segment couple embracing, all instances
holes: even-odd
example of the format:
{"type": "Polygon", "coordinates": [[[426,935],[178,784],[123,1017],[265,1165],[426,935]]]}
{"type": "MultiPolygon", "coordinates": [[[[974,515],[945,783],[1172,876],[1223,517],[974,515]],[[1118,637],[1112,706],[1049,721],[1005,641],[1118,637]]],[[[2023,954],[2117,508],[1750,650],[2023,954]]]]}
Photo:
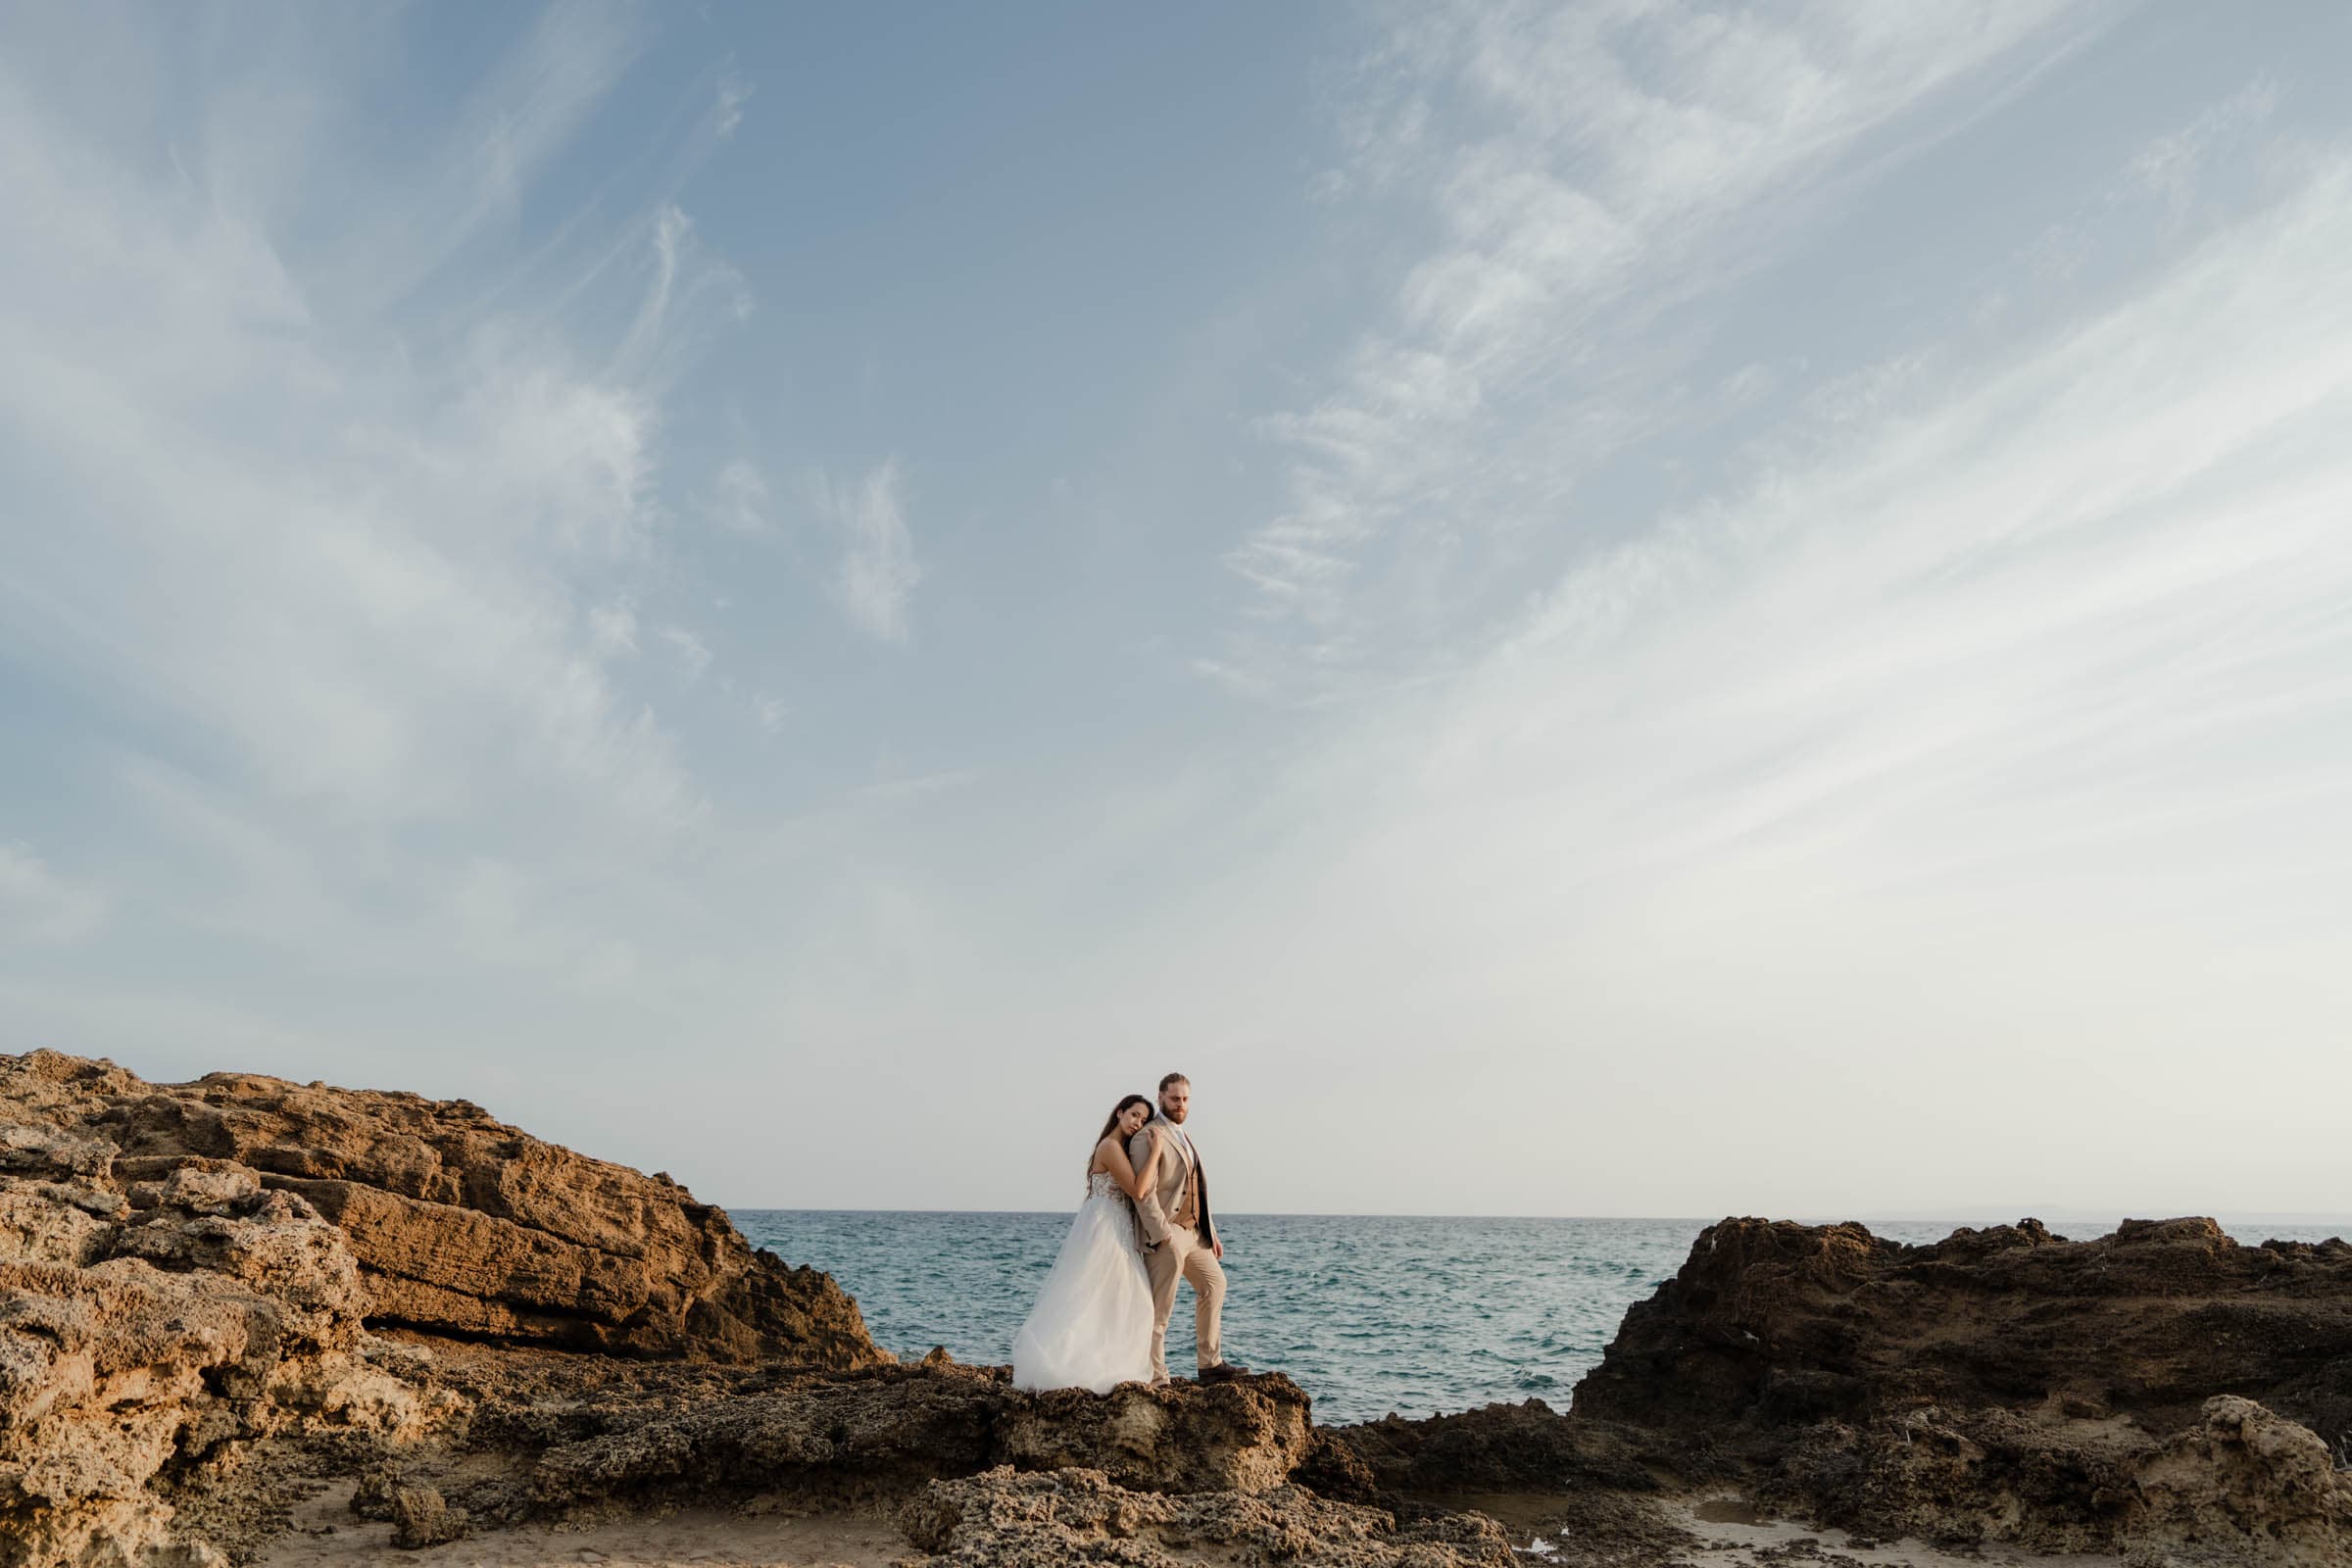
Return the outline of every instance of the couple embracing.
{"type": "Polygon", "coordinates": [[[1199,1374],[1205,1383],[1248,1371],[1219,1357],[1219,1339],[1225,1283],[1200,1157],[1185,1129],[1192,1087],[1182,1073],[1170,1073],[1160,1081],[1157,1113],[1146,1096],[1129,1094],[1113,1108],[1089,1158],[1087,1195],[1030,1314],[1014,1342],[1013,1382],[1018,1389],[1086,1388],[1102,1395],[1123,1382],[1168,1383],[1164,1339],[1180,1279],[1195,1291],[1199,1374]]]}

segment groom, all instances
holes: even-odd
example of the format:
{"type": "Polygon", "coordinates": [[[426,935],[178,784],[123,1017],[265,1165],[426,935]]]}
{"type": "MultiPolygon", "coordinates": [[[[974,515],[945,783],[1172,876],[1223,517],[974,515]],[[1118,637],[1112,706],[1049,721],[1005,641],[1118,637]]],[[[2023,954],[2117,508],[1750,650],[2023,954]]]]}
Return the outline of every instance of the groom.
{"type": "Polygon", "coordinates": [[[1130,1140],[1129,1157],[1140,1170],[1155,1135],[1164,1143],[1154,1179],[1136,1205],[1155,1312],[1151,1345],[1153,1385],[1168,1383],[1164,1341],[1180,1276],[1191,1283],[1195,1293],[1199,1373],[1201,1382],[1220,1381],[1246,1373],[1249,1368],[1221,1359],[1219,1342],[1225,1280],[1220,1264],[1223,1249],[1214,1232],[1201,1161],[1183,1126],[1188,1116],[1191,1085],[1182,1073],[1169,1073],[1159,1082],[1159,1119],[1145,1124],[1130,1140]]]}

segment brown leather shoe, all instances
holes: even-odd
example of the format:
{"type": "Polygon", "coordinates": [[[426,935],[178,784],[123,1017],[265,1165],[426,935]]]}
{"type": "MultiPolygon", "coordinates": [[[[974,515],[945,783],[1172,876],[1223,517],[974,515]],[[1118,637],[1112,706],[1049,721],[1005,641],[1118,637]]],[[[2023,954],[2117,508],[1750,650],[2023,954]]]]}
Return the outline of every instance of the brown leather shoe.
{"type": "Polygon", "coordinates": [[[1249,1374],[1250,1370],[1246,1365],[1224,1361],[1200,1369],[1198,1380],[1203,1384],[1228,1381],[1249,1374]]]}

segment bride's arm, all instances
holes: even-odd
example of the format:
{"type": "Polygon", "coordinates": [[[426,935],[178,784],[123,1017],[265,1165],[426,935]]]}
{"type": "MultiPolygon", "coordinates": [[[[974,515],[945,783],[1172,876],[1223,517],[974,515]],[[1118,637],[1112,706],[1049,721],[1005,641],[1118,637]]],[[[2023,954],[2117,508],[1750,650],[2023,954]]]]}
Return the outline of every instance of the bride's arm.
{"type": "MultiPolygon", "coordinates": [[[[1156,1182],[1139,1179],[1139,1189],[1135,1196],[1135,1205],[1145,1250],[1152,1250],[1166,1242],[1172,1233],[1172,1227],[1162,1205],[1156,1182]]],[[[1160,1156],[1162,1140],[1155,1128],[1149,1124],[1127,1140],[1127,1151],[1132,1158],[1139,1146],[1144,1152],[1141,1162],[1145,1178],[1152,1173],[1160,1156]]]]}
{"type": "Polygon", "coordinates": [[[1125,1150],[1116,1138],[1105,1138],[1101,1151],[1105,1167],[1131,1199],[1140,1199],[1145,1191],[1150,1174],[1156,1164],[1159,1143],[1155,1137],[1151,1143],[1151,1153],[1147,1156],[1142,1172],[1135,1169],[1125,1150]]]}

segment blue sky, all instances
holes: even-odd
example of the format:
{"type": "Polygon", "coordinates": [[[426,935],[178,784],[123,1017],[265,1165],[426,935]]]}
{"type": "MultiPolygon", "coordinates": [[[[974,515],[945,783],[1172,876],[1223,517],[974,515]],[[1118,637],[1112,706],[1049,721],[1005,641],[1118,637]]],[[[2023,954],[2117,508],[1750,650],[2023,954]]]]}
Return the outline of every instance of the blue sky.
{"type": "Polygon", "coordinates": [[[511,1121],[741,1205],[1056,1207],[1103,1106],[1181,1066],[1234,1209],[1632,1214],[2336,1210],[2352,1004],[2352,116],[2333,78],[2352,22],[2328,10],[2005,5],[1632,6],[17,9],[0,24],[0,1048],[101,1053],[162,1079],[231,1067],[475,1099],[511,1121]]]}

